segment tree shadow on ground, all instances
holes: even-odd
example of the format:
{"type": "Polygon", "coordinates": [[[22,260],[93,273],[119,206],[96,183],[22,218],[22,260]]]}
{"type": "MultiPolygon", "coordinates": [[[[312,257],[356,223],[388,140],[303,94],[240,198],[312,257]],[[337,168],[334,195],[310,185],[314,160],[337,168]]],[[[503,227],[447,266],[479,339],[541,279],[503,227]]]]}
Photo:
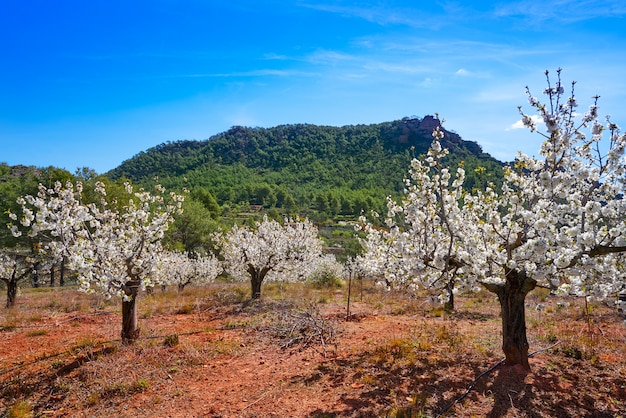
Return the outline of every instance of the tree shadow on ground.
{"type": "Polygon", "coordinates": [[[464,392],[475,376],[490,367],[482,361],[467,359],[440,359],[433,362],[426,351],[407,360],[400,355],[385,357],[373,350],[355,354],[347,358],[330,359],[309,374],[297,376],[291,383],[307,385],[326,384],[340,393],[339,397],[340,403],[331,410],[316,410],[308,417],[330,417],[334,416],[355,417],[385,416],[390,408],[402,406],[408,410],[424,413],[428,416],[435,415],[446,408],[460,394],[464,392]]]}
{"type": "MultiPolygon", "coordinates": [[[[515,366],[501,365],[475,382],[476,377],[490,368],[496,362],[462,353],[449,353],[449,357],[441,357],[440,353],[420,352],[413,357],[404,352],[384,357],[376,349],[351,355],[346,358],[329,359],[314,370],[293,380],[295,384],[331,386],[331,391],[338,394],[338,401],[333,408],[326,410],[317,410],[308,416],[312,418],[327,417],[415,416],[458,416],[469,409],[479,408],[478,416],[493,418],[510,415],[530,417],[589,417],[612,418],[623,416],[609,410],[605,412],[599,410],[598,399],[605,400],[610,396],[585,393],[585,388],[577,388],[577,373],[584,364],[572,362],[570,358],[550,357],[561,366],[554,370],[542,366],[534,368],[530,375],[515,366]],[[474,382],[475,386],[463,401],[456,403],[474,382]]],[[[619,382],[607,381],[604,388],[598,388],[619,400],[624,391],[618,388],[619,382]]]]}

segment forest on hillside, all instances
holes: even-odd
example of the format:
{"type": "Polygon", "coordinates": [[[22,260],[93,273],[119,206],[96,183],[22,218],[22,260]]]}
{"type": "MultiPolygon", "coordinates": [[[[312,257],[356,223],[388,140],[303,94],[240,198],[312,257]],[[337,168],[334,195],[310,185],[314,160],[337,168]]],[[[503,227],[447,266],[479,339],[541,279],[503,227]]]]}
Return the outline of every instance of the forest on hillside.
{"type": "MultiPolygon", "coordinates": [[[[192,190],[203,189],[212,195],[220,206],[226,208],[254,206],[313,216],[319,220],[341,216],[355,216],[371,210],[384,211],[386,196],[400,196],[404,187],[403,180],[408,171],[410,160],[425,153],[432,140],[431,132],[440,122],[431,116],[420,119],[416,117],[378,124],[336,127],[305,124],[283,125],[271,128],[251,128],[236,126],[205,141],[181,141],[165,143],[138,154],[107,174],[112,179],[128,178],[137,183],[150,184],[155,178],[166,187],[177,189],[186,188],[192,190]]],[[[463,164],[467,173],[466,188],[483,188],[489,182],[498,182],[502,175],[502,164],[484,152],[476,142],[464,141],[457,133],[446,131],[443,145],[451,150],[447,163],[452,166],[463,164]]]]}

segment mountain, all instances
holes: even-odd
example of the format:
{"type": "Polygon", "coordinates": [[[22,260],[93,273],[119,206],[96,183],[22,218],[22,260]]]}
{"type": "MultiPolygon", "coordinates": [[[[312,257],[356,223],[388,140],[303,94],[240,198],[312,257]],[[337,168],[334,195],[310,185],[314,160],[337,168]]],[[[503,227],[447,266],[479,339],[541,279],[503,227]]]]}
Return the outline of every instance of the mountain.
{"type": "MultiPolygon", "coordinates": [[[[270,128],[252,128],[237,126],[203,141],[180,141],[164,143],[140,153],[106,174],[110,179],[130,178],[134,183],[145,184],[152,183],[157,176],[160,183],[169,188],[203,189],[211,193],[221,205],[233,206],[246,204],[306,213],[310,211],[323,212],[332,215],[357,215],[363,210],[384,210],[385,196],[401,194],[411,158],[426,152],[432,140],[432,130],[441,123],[430,115],[421,119],[416,117],[376,124],[337,127],[306,124],[283,125],[270,128]]],[[[487,181],[498,181],[501,177],[502,164],[484,152],[477,143],[463,140],[457,133],[445,130],[442,145],[450,149],[449,164],[456,165],[463,161],[467,174],[467,188],[483,187],[487,181]]]]}

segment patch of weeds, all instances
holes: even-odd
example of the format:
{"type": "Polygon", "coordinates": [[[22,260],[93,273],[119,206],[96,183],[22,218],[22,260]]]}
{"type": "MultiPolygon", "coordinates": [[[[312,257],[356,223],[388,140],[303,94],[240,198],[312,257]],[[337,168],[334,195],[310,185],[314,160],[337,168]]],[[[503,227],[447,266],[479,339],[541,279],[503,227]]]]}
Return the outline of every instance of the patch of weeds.
{"type": "Polygon", "coordinates": [[[77,312],[81,312],[86,310],[84,306],[80,303],[75,301],[72,301],[71,303],[63,307],[64,312],[66,313],[77,312]]]}
{"type": "Polygon", "coordinates": [[[233,355],[237,353],[241,346],[240,344],[235,341],[227,340],[215,340],[210,344],[209,349],[214,355],[233,355]]]}
{"type": "Polygon", "coordinates": [[[167,347],[173,347],[179,344],[179,338],[178,334],[170,334],[172,335],[167,335],[164,340],[163,345],[167,347]]]}
{"type": "Polygon", "coordinates": [[[375,348],[373,352],[373,361],[377,364],[382,366],[385,365],[400,365],[401,362],[405,365],[415,364],[417,360],[415,343],[413,341],[406,339],[393,339],[386,344],[375,348]]]}
{"type": "Polygon", "coordinates": [[[556,307],[556,312],[560,312],[569,307],[570,305],[570,303],[568,302],[557,302],[556,307]]]}
{"type": "Polygon", "coordinates": [[[228,330],[247,328],[251,327],[253,325],[251,321],[247,320],[228,320],[223,322],[222,327],[223,329],[228,330]]]}
{"type": "Polygon", "coordinates": [[[136,381],[132,383],[130,390],[131,390],[131,393],[137,393],[144,392],[150,387],[150,383],[148,379],[144,378],[141,378],[136,381]]]}
{"type": "Polygon", "coordinates": [[[218,291],[211,294],[205,298],[203,302],[208,305],[213,306],[225,306],[238,304],[242,303],[248,299],[248,292],[247,288],[241,287],[233,287],[226,289],[222,289],[218,291]]]}
{"type": "Polygon", "coordinates": [[[343,285],[343,280],[331,271],[317,271],[309,278],[308,283],[316,289],[340,289],[343,285]]]}
{"type": "Polygon", "coordinates": [[[8,332],[13,331],[17,328],[16,324],[12,323],[7,323],[0,325],[0,332],[8,332]]]}
{"type": "Polygon", "coordinates": [[[141,319],[150,319],[153,315],[154,314],[151,308],[152,307],[144,306],[141,311],[140,316],[141,319]]]}
{"type": "Polygon", "coordinates": [[[497,347],[495,345],[492,341],[484,340],[480,340],[482,341],[477,341],[473,343],[474,349],[479,353],[491,358],[496,356],[497,347]]]}
{"type": "Polygon", "coordinates": [[[361,376],[360,381],[362,384],[367,385],[375,386],[377,384],[377,380],[376,376],[369,374],[365,374],[361,376]]]}
{"type": "Polygon", "coordinates": [[[550,295],[550,289],[540,288],[536,288],[532,293],[532,298],[539,301],[540,302],[546,302],[548,298],[550,295]]]}
{"type": "Polygon", "coordinates": [[[11,407],[7,409],[6,414],[6,418],[30,418],[34,416],[33,412],[32,407],[28,401],[23,400],[19,400],[14,403],[11,407]]]}
{"type": "Polygon", "coordinates": [[[548,333],[540,337],[540,339],[547,343],[555,343],[558,341],[558,337],[554,334],[552,333],[548,333]]]}
{"type": "Polygon", "coordinates": [[[432,307],[431,314],[433,317],[446,318],[448,315],[448,313],[443,305],[439,306],[432,307]]]}
{"type": "Polygon", "coordinates": [[[50,300],[48,303],[43,306],[45,308],[52,311],[56,310],[56,309],[61,307],[61,304],[59,303],[55,300],[50,300]]]}
{"type": "Polygon", "coordinates": [[[194,312],[196,308],[196,306],[192,304],[184,304],[177,309],[175,313],[178,314],[190,314],[194,312]]]}
{"type": "Polygon", "coordinates": [[[577,360],[581,360],[583,358],[583,354],[580,349],[574,346],[567,346],[560,349],[560,351],[567,357],[572,358],[577,360]]]}
{"type": "Polygon", "coordinates": [[[37,329],[39,330],[34,330],[29,332],[26,334],[28,337],[32,337],[43,336],[47,335],[47,330],[43,329],[37,329]]]}
{"type": "Polygon", "coordinates": [[[35,315],[31,315],[28,319],[29,322],[40,322],[42,319],[43,318],[41,314],[33,314],[35,315]]]}
{"type": "Polygon", "coordinates": [[[324,292],[320,292],[320,293],[317,299],[317,303],[323,304],[327,304],[331,301],[331,297],[328,293],[324,292]]]}
{"type": "Polygon", "coordinates": [[[101,400],[102,398],[100,394],[101,393],[95,392],[91,393],[87,396],[87,404],[90,406],[94,406],[98,404],[101,400]]]}
{"type": "Polygon", "coordinates": [[[383,416],[386,418],[428,418],[428,415],[424,413],[423,408],[413,406],[409,406],[405,407],[394,407],[390,410],[383,416]]]}
{"type": "Polygon", "coordinates": [[[104,398],[111,398],[115,396],[121,396],[129,392],[127,383],[112,383],[103,389],[101,395],[104,398]]]}
{"type": "Polygon", "coordinates": [[[71,347],[70,351],[77,351],[85,349],[93,349],[97,343],[98,342],[91,337],[83,337],[76,341],[76,342],[72,348],[71,347]]]}
{"type": "Polygon", "coordinates": [[[116,396],[132,395],[136,393],[144,392],[149,388],[150,384],[148,379],[142,378],[129,384],[121,382],[111,384],[102,389],[102,391],[97,395],[96,399],[100,399],[102,398],[107,399],[116,396]]]}
{"type": "Polygon", "coordinates": [[[459,346],[462,342],[462,336],[459,332],[455,330],[451,330],[447,325],[442,325],[436,330],[435,337],[435,341],[438,343],[447,343],[450,347],[455,348],[459,346]]]}
{"type": "Polygon", "coordinates": [[[64,361],[62,360],[56,360],[52,362],[50,367],[53,369],[58,369],[64,366],[64,361]]]}

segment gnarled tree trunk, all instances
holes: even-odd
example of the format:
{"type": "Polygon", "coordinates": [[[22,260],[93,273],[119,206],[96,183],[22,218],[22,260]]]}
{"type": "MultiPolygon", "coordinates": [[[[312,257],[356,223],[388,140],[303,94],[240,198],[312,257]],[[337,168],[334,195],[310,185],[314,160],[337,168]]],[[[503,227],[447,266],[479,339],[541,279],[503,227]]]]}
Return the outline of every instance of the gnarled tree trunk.
{"type": "Polygon", "coordinates": [[[506,364],[511,365],[521,365],[525,370],[530,370],[528,359],[529,344],[527,338],[526,331],[525,308],[525,298],[528,293],[536,287],[536,280],[527,277],[523,271],[509,270],[506,275],[506,281],[504,285],[490,284],[483,284],[487,289],[497,294],[501,306],[502,326],[502,348],[505,355],[506,364]]]}
{"type": "Polygon", "coordinates": [[[132,344],[139,336],[140,331],[138,327],[137,314],[137,305],[136,305],[139,288],[139,283],[138,279],[133,281],[129,281],[125,286],[124,291],[127,297],[122,302],[122,329],[121,336],[123,344],[132,344]]]}
{"type": "Polygon", "coordinates": [[[248,272],[251,278],[251,299],[259,299],[261,296],[261,286],[264,279],[267,274],[271,269],[267,267],[261,269],[257,269],[252,265],[248,265],[248,272]]]}
{"type": "Polygon", "coordinates": [[[7,295],[6,308],[11,308],[15,306],[17,291],[17,281],[13,280],[6,280],[5,282],[7,286],[7,295]]]}

